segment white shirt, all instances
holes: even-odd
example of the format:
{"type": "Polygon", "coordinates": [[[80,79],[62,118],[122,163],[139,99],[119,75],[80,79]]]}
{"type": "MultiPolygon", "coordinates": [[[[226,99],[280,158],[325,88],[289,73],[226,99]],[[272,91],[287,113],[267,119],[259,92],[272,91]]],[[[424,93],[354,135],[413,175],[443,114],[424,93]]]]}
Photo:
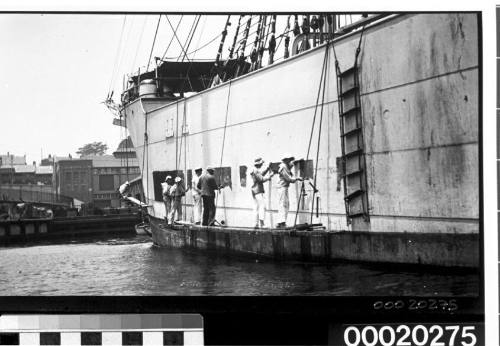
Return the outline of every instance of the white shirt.
{"type": "Polygon", "coordinates": [[[162,194],[165,195],[170,195],[170,189],[172,185],[170,185],[165,182],[163,182],[162,184],[161,182],[162,190],[162,194]]]}
{"type": "Polygon", "coordinates": [[[201,194],[201,190],[197,187],[200,177],[195,174],[193,178],[192,179],[192,193],[193,195],[200,196],[201,194]]]}

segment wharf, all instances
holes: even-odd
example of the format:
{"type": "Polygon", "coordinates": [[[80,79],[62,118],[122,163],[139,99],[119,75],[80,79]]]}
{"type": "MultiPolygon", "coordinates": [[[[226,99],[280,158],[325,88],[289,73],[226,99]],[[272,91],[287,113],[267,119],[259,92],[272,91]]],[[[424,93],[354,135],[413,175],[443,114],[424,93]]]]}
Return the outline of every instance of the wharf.
{"type": "Polygon", "coordinates": [[[470,268],[479,268],[479,234],[390,232],[316,231],[304,231],[289,229],[257,229],[241,227],[212,227],[192,225],[166,225],[162,220],[151,218],[153,238],[154,243],[161,246],[202,250],[213,250],[223,254],[239,255],[269,258],[280,261],[321,262],[348,261],[361,262],[470,268]]]}
{"type": "Polygon", "coordinates": [[[108,235],[135,235],[135,224],[140,223],[140,217],[138,213],[132,214],[123,214],[98,216],[94,215],[90,216],[63,217],[51,219],[26,219],[18,220],[0,221],[0,245],[8,245],[12,243],[20,243],[72,238],[108,235]]]}

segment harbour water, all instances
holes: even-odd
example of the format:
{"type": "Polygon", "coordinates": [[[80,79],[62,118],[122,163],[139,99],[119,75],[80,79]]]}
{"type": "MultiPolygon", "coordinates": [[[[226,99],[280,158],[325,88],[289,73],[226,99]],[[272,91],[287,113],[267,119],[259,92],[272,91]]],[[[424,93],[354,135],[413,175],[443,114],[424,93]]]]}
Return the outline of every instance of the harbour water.
{"type": "Polygon", "coordinates": [[[422,271],[414,269],[390,268],[365,264],[339,263],[329,265],[317,264],[283,263],[267,260],[241,259],[209,253],[156,247],[147,236],[137,236],[132,238],[92,240],[51,244],[33,244],[0,248],[0,295],[196,295],[323,295],[346,296],[386,295],[449,296],[476,296],[479,290],[479,277],[478,273],[434,269],[422,271]]]}

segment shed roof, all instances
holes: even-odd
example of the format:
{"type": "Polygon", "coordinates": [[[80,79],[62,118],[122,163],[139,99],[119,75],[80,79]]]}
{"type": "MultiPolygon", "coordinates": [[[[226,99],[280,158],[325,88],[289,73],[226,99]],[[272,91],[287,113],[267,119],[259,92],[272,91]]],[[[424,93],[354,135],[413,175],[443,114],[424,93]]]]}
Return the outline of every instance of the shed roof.
{"type": "Polygon", "coordinates": [[[36,166],[32,165],[16,165],[18,166],[14,166],[15,173],[35,173],[36,169],[36,166]]]}

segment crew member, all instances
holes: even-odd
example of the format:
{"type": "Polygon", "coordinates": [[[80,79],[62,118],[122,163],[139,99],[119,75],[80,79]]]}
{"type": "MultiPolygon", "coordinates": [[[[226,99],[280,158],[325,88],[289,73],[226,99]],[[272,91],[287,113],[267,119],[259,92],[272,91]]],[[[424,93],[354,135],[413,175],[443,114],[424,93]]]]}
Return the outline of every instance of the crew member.
{"type": "Polygon", "coordinates": [[[279,197],[278,212],[278,221],[277,228],[287,227],[286,226],[287,215],[289,210],[289,195],[288,190],[290,183],[295,183],[296,181],[300,181],[304,180],[300,177],[293,177],[291,170],[293,166],[294,156],[288,155],[283,158],[278,170],[279,177],[278,184],[278,193],[279,197]]]}
{"type": "Polygon", "coordinates": [[[201,195],[203,203],[203,216],[202,225],[206,226],[210,225],[214,222],[215,218],[216,209],[215,202],[215,192],[218,188],[214,174],[214,170],[212,167],[208,167],[205,174],[200,177],[197,187],[201,190],[201,195]]]}
{"type": "Polygon", "coordinates": [[[254,168],[251,173],[251,176],[253,180],[253,184],[251,188],[253,200],[254,200],[255,222],[255,228],[263,228],[264,226],[265,212],[264,185],[263,183],[270,180],[274,173],[270,171],[270,167],[269,165],[264,169],[262,169],[264,162],[261,157],[254,160],[254,168]]]}
{"type": "Polygon", "coordinates": [[[170,223],[173,224],[175,215],[177,212],[177,217],[175,221],[182,220],[182,198],[185,194],[185,189],[182,183],[182,177],[175,177],[175,183],[170,189],[170,193],[172,204],[169,216],[170,223]]]}
{"type": "Polygon", "coordinates": [[[194,172],[195,172],[195,176],[193,177],[192,184],[192,195],[194,203],[193,209],[194,219],[195,224],[199,225],[201,222],[202,210],[202,206],[201,189],[198,188],[198,183],[200,179],[202,172],[202,168],[196,168],[194,172]]]}
{"type": "Polygon", "coordinates": [[[122,197],[125,198],[130,185],[128,181],[127,181],[119,187],[119,192],[122,197]]]}
{"type": "Polygon", "coordinates": [[[165,208],[165,219],[168,224],[168,217],[170,212],[172,199],[171,198],[170,194],[170,190],[173,184],[172,183],[172,178],[169,174],[165,179],[165,180],[166,181],[161,184],[162,188],[163,202],[164,200],[165,208]]]}

